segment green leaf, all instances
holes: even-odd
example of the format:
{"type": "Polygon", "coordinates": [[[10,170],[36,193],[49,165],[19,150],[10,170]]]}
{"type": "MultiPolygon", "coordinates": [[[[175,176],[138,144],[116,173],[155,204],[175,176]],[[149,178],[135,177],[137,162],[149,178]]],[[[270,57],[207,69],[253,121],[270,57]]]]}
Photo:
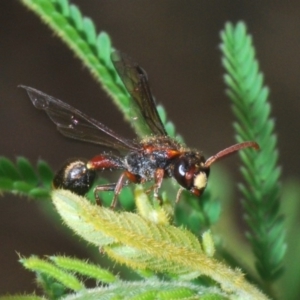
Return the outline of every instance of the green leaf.
{"type": "Polygon", "coordinates": [[[12,162],[8,159],[4,157],[0,157],[0,176],[8,178],[12,180],[20,180],[21,178],[21,176],[17,169],[12,162]]]}
{"type": "MultiPolygon", "coordinates": [[[[132,282],[120,282],[108,287],[98,287],[93,289],[89,289],[84,292],[75,293],[72,295],[72,299],[79,300],[97,299],[118,300],[156,300],[154,299],[167,300],[171,299],[182,300],[192,299],[223,300],[230,299],[229,293],[223,293],[217,287],[209,288],[189,283],[179,282],[170,282],[162,280],[147,280],[132,282]]],[[[61,298],[65,300],[69,298],[61,298]]]]}
{"type": "Polygon", "coordinates": [[[83,29],[83,25],[82,16],[80,11],[77,6],[73,5],[72,4],[69,8],[70,12],[70,18],[73,23],[74,26],[81,32],[83,29]]]}
{"type": "Polygon", "coordinates": [[[17,191],[21,193],[25,193],[23,194],[29,193],[32,187],[32,186],[23,181],[15,181],[13,185],[13,188],[17,191]]]}
{"type": "Polygon", "coordinates": [[[39,160],[37,165],[38,173],[40,177],[42,182],[43,182],[46,187],[51,188],[52,186],[52,182],[54,175],[52,170],[48,164],[44,161],[43,160],[39,160]]]}
{"type": "Polygon", "coordinates": [[[23,157],[19,157],[17,160],[17,167],[21,176],[28,184],[33,185],[37,185],[39,181],[38,178],[38,177],[33,167],[29,161],[25,158],[23,157]]]}
{"type": "Polygon", "coordinates": [[[48,164],[42,161],[38,161],[37,172],[29,161],[22,157],[18,157],[16,164],[6,158],[0,158],[0,191],[16,193],[32,198],[41,199],[49,199],[50,192],[52,184],[53,173],[48,164]]]}
{"type": "Polygon", "coordinates": [[[86,36],[87,40],[87,42],[91,45],[95,45],[96,35],[96,31],[93,23],[91,19],[86,17],[83,20],[83,30],[86,36]]]}
{"type": "Polygon", "coordinates": [[[217,282],[228,291],[238,294],[242,297],[250,294],[254,297],[266,299],[264,295],[245,281],[242,274],[237,270],[233,270],[227,267],[213,258],[209,257],[202,251],[201,246],[197,238],[188,231],[182,228],[178,228],[167,224],[157,224],[136,214],[125,212],[118,213],[106,208],[93,205],[86,199],[64,190],[55,190],[52,194],[53,203],[66,224],[73,229],[76,233],[89,242],[98,246],[110,257],[118,262],[122,262],[135,269],[143,269],[172,274],[187,279],[195,278],[201,274],[208,276],[217,282]]]}
{"type": "Polygon", "coordinates": [[[50,195],[50,193],[49,189],[45,188],[33,188],[29,191],[28,195],[30,198],[39,199],[49,199],[50,195]]]}
{"type": "Polygon", "coordinates": [[[13,181],[11,179],[3,177],[0,177],[0,191],[8,191],[13,190],[13,181]]]}
{"type": "MultiPolygon", "coordinates": [[[[87,17],[83,17],[80,11],[75,5],[71,4],[66,0],[61,1],[57,0],[50,1],[42,0],[23,0],[21,2],[34,12],[57,34],[78,57],[82,61],[84,65],[101,85],[108,94],[138,135],[143,137],[152,133],[144,126],[144,121],[132,122],[130,104],[131,100],[130,97],[112,64],[110,57],[112,48],[110,38],[106,32],[102,32],[97,35],[96,27],[91,19],[87,17]]],[[[174,125],[165,120],[164,124],[171,136],[175,136],[175,132],[174,125]]]]}
{"type": "Polygon", "coordinates": [[[97,47],[99,58],[104,60],[105,61],[110,61],[110,55],[112,50],[111,41],[109,35],[105,32],[103,31],[98,35],[97,40],[97,47]]]}
{"type": "Polygon", "coordinates": [[[63,256],[53,256],[49,258],[58,266],[63,269],[78,273],[82,275],[86,276],[89,278],[93,278],[97,280],[101,281],[105,283],[111,283],[116,281],[117,279],[112,273],[93,264],[77,259],[67,257],[63,256]]]}
{"type": "Polygon", "coordinates": [[[15,295],[17,296],[10,295],[4,296],[0,296],[0,300],[42,300],[46,299],[44,297],[40,297],[33,294],[31,295],[15,295]]]}
{"type": "Polygon", "coordinates": [[[60,269],[54,265],[48,262],[38,258],[34,256],[33,256],[29,258],[22,258],[20,261],[25,268],[36,272],[42,273],[55,279],[61,283],[66,287],[70,289],[76,291],[81,290],[85,287],[84,286],[76,277],[60,269]]]}
{"type": "Polygon", "coordinates": [[[226,72],[224,79],[227,86],[226,93],[232,101],[232,109],[236,118],[234,125],[237,141],[254,140],[261,146],[260,152],[250,151],[240,151],[240,157],[243,164],[241,170],[245,183],[239,186],[244,198],[243,205],[245,212],[245,218],[251,230],[247,235],[251,243],[257,260],[256,265],[261,278],[267,282],[274,281],[280,273],[281,267],[286,249],[284,227],[280,210],[280,202],[279,195],[281,170],[278,166],[277,138],[274,132],[274,121],[271,117],[271,105],[267,100],[270,90],[264,86],[264,76],[259,70],[259,64],[255,57],[255,50],[252,42],[252,38],[247,32],[246,26],[242,21],[234,25],[228,22],[221,34],[222,44],[220,48],[223,54],[222,62],[226,72]]]}

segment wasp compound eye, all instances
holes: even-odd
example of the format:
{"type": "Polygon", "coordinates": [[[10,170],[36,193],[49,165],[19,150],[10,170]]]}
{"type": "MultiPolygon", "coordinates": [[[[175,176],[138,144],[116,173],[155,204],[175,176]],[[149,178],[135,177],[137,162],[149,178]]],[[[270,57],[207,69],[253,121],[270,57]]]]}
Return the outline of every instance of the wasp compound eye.
{"type": "Polygon", "coordinates": [[[190,173],[190,166],[189,161],[188,159],[184,157],[181,157],[175,162],[174,167],[174,177],[181,186],[189,190],[192,188],[193,182],[193,175],[191,171],[190,173]]]}
{"type": "Polygon", "coordinates": [[[96,176],[96,171],[87,168],[87,162],[83,160],[79,159],[74,159],[66,162],[62,167],[57,173],[54,178],[53,183],[53,187],[56,189],[60,188],[69,190],[75,193],[75,194],[83,196],[88,192],[92,185],[96,176]]]}

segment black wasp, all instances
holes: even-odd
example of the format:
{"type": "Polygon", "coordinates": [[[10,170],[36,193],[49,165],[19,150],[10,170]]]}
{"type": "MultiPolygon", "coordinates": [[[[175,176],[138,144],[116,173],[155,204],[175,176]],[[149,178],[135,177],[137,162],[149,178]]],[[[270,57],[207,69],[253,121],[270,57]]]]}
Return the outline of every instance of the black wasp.
{"type": "Polygon", "coordinates": [[[110,147],[116,150],[124,150],[128,153],[124,156],[107,153],[99,154],[88,161],[78,160],[68,161],[56,175],[53,181],[54,188],[61,188],[70,190],[79,195],[84,195],[91,187],[96,175],[96,171],[113,170],[123,170],[117,182],[98,186],[94,190],[96,199],[99,191],[115,191],[111,207],[115,207],[118,196],[124,186],[130,183],[143,183],[150,180],[154,181],[153,189],[155,198],[159,199],[158,192],[164,178],[174,177],[180,186],[175,201],[179,200],[181,192],[186,189],[196,196],[201,196],[207,184],[211,164],[217,160],[241,149],[249,147],[256,149],[260,148],[256,142],[249,141],[234,145],[219,152],[206,160],[201,152],[189,148],[168,136],[166,131],[157,111],[154,99],[149,87],[146,73],[143,69],[124,54],[114,50],[111,56],[112,62],[119,75],[132,98],[132,104],[139,116],[143,119],[151,134],[140,140],[129,140],[122,137],[101,123],[69,105],[55,98],[30,87],[22,86],[27,92],[34,106],[38,109],[44,110],[56,125],[58,130],[65,136],[110,147]]]}

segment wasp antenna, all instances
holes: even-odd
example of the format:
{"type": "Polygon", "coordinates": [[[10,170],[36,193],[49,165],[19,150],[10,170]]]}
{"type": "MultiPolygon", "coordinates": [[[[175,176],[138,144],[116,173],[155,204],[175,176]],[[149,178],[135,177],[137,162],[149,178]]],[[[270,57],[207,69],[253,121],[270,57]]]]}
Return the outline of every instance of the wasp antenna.
{"type": "Polygon", "coordinates": [[[260,149],[259,145],[255,142],[251,141],[248,141],[233,145],[227,148],[208,158],[205,163],[205,167],[210,167],[214,162],[223,158],[240,150],[246,148],[255,148],[253,149],[258,150],[260,149]]]}

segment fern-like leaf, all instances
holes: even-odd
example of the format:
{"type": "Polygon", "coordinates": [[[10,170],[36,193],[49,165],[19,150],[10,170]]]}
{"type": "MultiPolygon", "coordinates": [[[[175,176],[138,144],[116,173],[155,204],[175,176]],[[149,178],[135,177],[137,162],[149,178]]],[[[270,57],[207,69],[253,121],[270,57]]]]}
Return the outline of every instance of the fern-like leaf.
{"type": "Polygon", "coordinates": [[[50,194],[53,176],[53,172],[47,163],[41,160],[37,164],[36,171],[35,169],[28,160],[23,157],[18,157],[15,165],[11,160],[0,156],[0,191],[4,192],[8,192],[21,195],[26,196],[30,198],[41,199],[50,198],[50,194]]]}
{"type": "MultiPolygon", "coordinates": [[[[131,112],[130,97],[111,62],[110,55],[113,49],[109,35],[103,31],[98,34],[92,20],[87,17],[83,17],[77,6],[70,4],[68,0],[21,0],[25,5],[39,16],[67,45],[72,50],[88,69],[94,77],[102,86],[123,114],[125,118],[135,130],[140,137],[151,134],[146,128],[141,119],[132,123],[131,112]]],[[[175,131],[173,123],[166,120],[166,113],[161,105],[158,110],[163,119],[167,131],[170,136],[175,137],[175,131]]],[[[178,136],[179,141],[182,138],[178,136]]]]}
{"type": "Polygon", "coordinates": [[[11,296],[13,295],[5,296],[0,296],[0,300],[45,300],[45,298],[43,297],[37,296],[34,294],[30,294],[32,295],[17,295],[11,296]]]}
{"type": "Polygon", "coordinates": [[[88,278],[92,278],[98,281],[100,281],[104,283],[112,283],[117,281],[118,280],[116,276],[115,276],[110,272],[95,265],[78,259],[66,257],[64,256],[53,256],[49,258],[59,267],[69,271],[74,272],[80,275],[86,276],[88,278]]]}
{"type": "MultiPolygon", "coordinates": [[[[186,299],[200,299],[200,294],[202,299],[217,299],[215,300],[229,299],[231,293],[222,292],[221,289],[214,287],[205,287],[182,281],[175,281],[159,280],[154,277],[142,281],[130,282],[126,282],[119,279],[110,272],[100,267],[82,260],[59,256],[54,256],[49,259],[43,259],[34,256],[27,258],[22,258],[20,261],[26,268],[36,273],[38,283],[43,289],[45,294],[51,299],[186,299]],[[99,281],[107,284],[103,286],[99,285],[95,288],[88,288],[74,275],[79,275],[99,281]],[[71,289],[72,293],[68,293],[71,289]]],[[[10,299],[19,299],[13,297],[10,299]]],[[[31,298],[23,298],[25,300],[31,298]]]]}
{"type": "Polygon", "coordinates": [[[264,295],[254,287],[245,281],[242,273],[238,270],[233,270],[209,256],[202,250],[202,246],[196,237],[188,231],[182,228],[178,228],[167,224],[157,224],[136,214],[125,212],[119,213],[106,208],[93,205],[87,200],[68,191],[61,190],[57,190],[52,193],[53,203],[66,224],[73,229],[76,233],[89,242],[99,247],[113,259],[134,269],[151,270],[171,275],[181,279],[185,278],[189,280],[200,275],[206,275],[218,282],[224,291],[228,291],[241,297],[249,297],[249,299],[267,299],[264,295]]]}
{"type": "Polygon", "coordinates": [[[216,288],[199,287],[199,286],[188,283],[176,282],[167,282],[154,279],[137,282],[120,282],[105,288],[102,287],[91,289],[77,293],[61,298],[63,300],[78,300],[101,299],[112,300],[116,299],[129,300],[164,299],[189,300],[203,299],[216,300],[229,300],[230,296],[216,288]]]}
{"type": "MultiPolygon", "coordinates": [[[[159,280],[155,277],[133,282],[128,282],[118,279],[111,273],[99,267],[80,260],[64,257],[52,257],[50,262],[46,259],[42,259],[35,257],[22,258],[21,263],[29,270],[36,272],[39,284],[47,295],[49,299],[107,299],[182,299],[210,299],[221,300],[230,299],[231,294],[216,287],[205,287],[187,282],[172,280],[174,281],[159,280]],[[74,272],[80,275],[91,277],[107,284],[98,286],[93,288],[88,288],[81,282],[75,276],[74,272]],[[62,287],[67,287],[68,289],[62,287]]],[[[19,298],[10,298],[14,300],[19,298]]]]}
{"type": "Polygon", "coordinates": [[[32,271],[45,274],[49,277],[51,277],[55,279],[62,284],[67,288],[75,291],[82,290],[84,287],[83,283],[75,276],[72,274],[62,269],[47,261],[38,258],[34,256],[27,259],[25,258],[20,259],[20,261],[25,268],[32,271]]]}
{"type": "Polygon", "coordinates": [[[280,205],[279,200],[280,185],[279,181],[281,172],[277,164],[278,159],[277,138],[274,132],[274,121],[270,116],[271,106],[268,101],[269,89],[263,85],[263,76],[259,69],[259,65],[256,59],[251,36],[247,34],[245,24],[241,22],[235,26],[228,22],[221,34],[223,58],[222,62],[227,72],[224,77],[227,88],[226,92],[232,102],[232,108],[237,120],[234,124],[237,141],[254,140],[260,145],[261,149],[259,153],[245,150],[239,154],[243,164],[241,171],[246,183],[238,185],[244,197],[243,204],[246,214],[246,220],[249,226],[249,231],[247,235],[252,245],[256,258],[256,268],[262,278],[267,282],[276,280],[283,270],[282,263],[286,249],[283,219],[279,209],[280,205]]]}

